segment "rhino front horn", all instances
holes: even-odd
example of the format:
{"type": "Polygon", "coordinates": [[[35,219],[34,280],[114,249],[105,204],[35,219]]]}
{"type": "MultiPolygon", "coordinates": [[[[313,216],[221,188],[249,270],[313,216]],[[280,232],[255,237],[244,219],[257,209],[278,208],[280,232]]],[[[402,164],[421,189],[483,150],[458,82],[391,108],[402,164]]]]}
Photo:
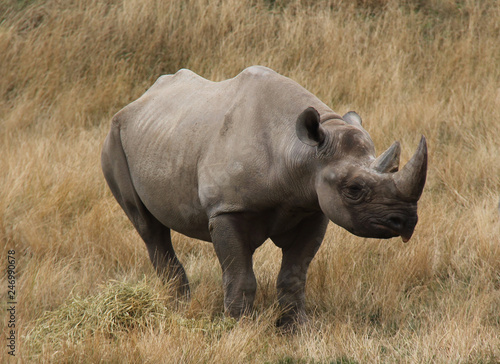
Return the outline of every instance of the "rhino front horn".
{"type": "Polygon", "coordinates": [[[394,173],[394,180],[397,188],[403,197],[416,202],[420,197],[425,184],[427,171],[427,145],[425,137],[422,136],[416,152],[407,164],[398,172],[394,173]]]}

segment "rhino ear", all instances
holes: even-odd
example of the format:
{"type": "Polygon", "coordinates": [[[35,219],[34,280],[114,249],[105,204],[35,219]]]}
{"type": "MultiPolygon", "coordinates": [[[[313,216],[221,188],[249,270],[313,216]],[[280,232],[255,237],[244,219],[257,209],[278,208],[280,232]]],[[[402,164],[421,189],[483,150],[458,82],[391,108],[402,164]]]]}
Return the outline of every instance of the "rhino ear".
{"type": "Polygon", "coordinates": [[[320,116],[316,109],[309,107],[301,113],[297,119],[296,124],[296,133],[299,139],[304,143],[311,146],[317,146],[323,142],[325,138],[325,132],[323,128],[320,123],[320,116]]]}
{"type": "Polygon", "coordinates": [[[350,111],[347,113],[342,117],[345,122],[351,125],[356,126],[362,126],[362,120],[360,116],[355,112],[354,111],[350,111]]]}

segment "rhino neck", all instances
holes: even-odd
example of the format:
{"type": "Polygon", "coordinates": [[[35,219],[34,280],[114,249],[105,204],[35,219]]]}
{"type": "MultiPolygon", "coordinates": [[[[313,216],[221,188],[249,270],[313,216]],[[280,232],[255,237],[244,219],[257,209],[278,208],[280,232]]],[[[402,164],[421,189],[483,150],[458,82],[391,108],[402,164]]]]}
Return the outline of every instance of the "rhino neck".
{"type": "Polygon", "coordinates": [[[296,138],[293,139],[285,149],[286,152],[281,164],[280,173],[282,177],[281,187],[283,195],[286,196],[286,200],[290,201],[290,204],[302,209],[310,211],[321,211],[319,204],[315,186],[318,172],[318,166],[315,148],[305,145],[296,138]]]}
{"type": "MultiPolygon", "coordinates": [[[[290,201],[290,205],[312,212],[322,211],[321,210],[316,189],[316,182],[321,170],[323,151],[319,148],[309,146],[300,141],[296,134],[295,127],[295,120],[291,118],[286,124],[287,131],[284,133],[278,133],[280,140],[277,153],[282,156],[278,161],[279,168],[276,168],[276,180],[280,180],[280,188],[284,197],[290,201]]],[[[321,123],[324,124],[328,123],[332,125],[346,125],[341,117],[322,103],[318,103],[313,106],[319,110],[321,123]]]]}

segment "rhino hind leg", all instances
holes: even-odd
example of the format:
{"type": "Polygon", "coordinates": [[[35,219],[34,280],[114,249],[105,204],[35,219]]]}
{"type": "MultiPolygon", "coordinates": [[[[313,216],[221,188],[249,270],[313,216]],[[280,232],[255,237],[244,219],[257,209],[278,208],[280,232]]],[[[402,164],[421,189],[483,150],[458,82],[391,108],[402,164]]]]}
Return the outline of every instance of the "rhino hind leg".
{"type": "Polygon", "coordinates": [[[120,135],[119,128],[114,122],[104,144],[101,159],[102,169],[106,180],[114,196],[146,244],[149,256],[156,271],[165,284],[171,279],[178,280],[179,293],[183,296],[189,297],[189,283],[184,269],[177,257],[172,245],[170,229],[162,224],[150,213],[142,202],[135,189],[133,184],[125,154],[123,150],[120,135]]]}
{"type": "Polygon", "coordinates": [[[284,234],[270,237],[276,245],[282,249],[282,263],[277,282],[277,289],[278,301],[283,312],[282,317],[277,321],[277,326],[286,329],[293,329],[294,325],[302,323],[306,321],[305,307],[305,288],[307,272],[309,265],[320,246],[325,234],[328,220],[321,212],[305,219],[293,229],[284,234]]]}

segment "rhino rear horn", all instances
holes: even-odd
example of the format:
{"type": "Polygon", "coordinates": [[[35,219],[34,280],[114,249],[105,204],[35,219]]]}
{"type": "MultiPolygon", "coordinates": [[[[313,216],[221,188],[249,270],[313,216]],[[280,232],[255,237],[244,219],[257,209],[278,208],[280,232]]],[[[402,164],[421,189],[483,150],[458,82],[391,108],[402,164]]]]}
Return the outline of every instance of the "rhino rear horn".
{"type": "Polygon", "coordinates": [[[400,144],[397,140],[383,153],[376,159],[371,163],[370,167],[380,173],[390,173],[397,172],[399,168],[400,156],[401,149],[400,144]]]}
{"type": "Polygon", "coordinates": [[[394,174],[394,179],[397,189],[399,190],[403,197],[416,202],[420,197],[425,184],[427,171],[427,145],[425,137],[422,136],[417,150],[408,163],[404,166],[402,170],[394,174]]]}

